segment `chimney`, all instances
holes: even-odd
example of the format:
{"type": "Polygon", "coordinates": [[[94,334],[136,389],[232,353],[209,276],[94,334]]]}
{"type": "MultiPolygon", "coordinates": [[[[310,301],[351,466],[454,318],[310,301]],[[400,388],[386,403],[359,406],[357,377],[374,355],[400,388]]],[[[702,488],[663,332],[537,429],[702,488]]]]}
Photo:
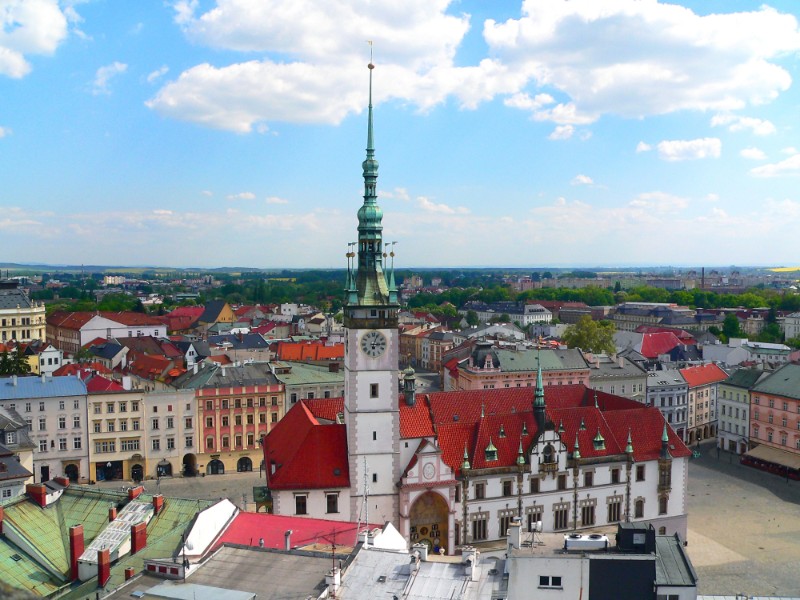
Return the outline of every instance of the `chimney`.
{"type": "Polygon", "coordinates": [[[45,373],[41,373],[41,383],[44,384],[46,383],[46,377],[45,373]]]}
{"type": "Polygon", "coordinates": [[[514,549],[519,549],[521,546],[521,536],[522,528],[520,519],[516,517],[512,519],[507,532],[508,538],[508,544],[509,550],[514,549]]]}
{"type": "Polygon", "coordinates": [[[66,488],[67,487],[69,487],[70,483],[69,479],[67,477],[61,476],[57,476],[53,478],[53,482],[54,481],[59,484],[66,488]]]}
{"type": "Polygon", "coordinates": [[[129,488],[128,493],[128,499],[133,500],[135,499],[144,492],[144,487],[140,485],[135,487],[129,488]]]}
{"type": "Polygon", "coordinates": [[[288,530],[284,533],[285,539],[285,551],[288,551],[287,552],[291,550],[291,536],[293,532],[293,530],[288,530]]]}
{"type": "Polygon", "coordinates": [[[109,522],[113,522],[116,519],[117,515],[117,509],[115,506],[111,506],[108,511],[108,518],[109,522]]]}
{"type": "Polygon", "coordinates": [[[337,362],[333,362],[329,363],[329,372],[334,373],[338,373],[340,370],[340,364],[337,362]]]}
{"type": "Polygon", "coordinates": [[[132,567],[127,567],[124,572],[125,580],[126,581],[130,580],[134,575],[136,570],[132,567]]]}
{"type": "Polygon", "coordinates": [[[146,529],[147,525],[144,521],[131,526],[131,547],[130,554],[133,555],[139,552],[145,548],[147,540],[147,533],[146,529]]]}
{"type": "Polygon", "coordinates": [[[13,386],[17,386],[18,381],[17,380],[17,375],[12,375],[11,377],[11,381],[13,386]]]}
{"type": "Polygon", "coordinates": [[[335,598],[339,590],[341,582],[341,572],[339,568],[335,567],[326,574],[326,583],[328,587],[328,593],[329,597],[335,598]]]}
{"type": "Polygon", "coordinates": [[[39,483],[40,484],[26,484],[26,494],[43,509],[47,504],[47,488],[43,484],[39,483]]]}
{"type": "Polygon", "coordinates": [[[0,535],[4,534],[3,533],[4,510],[4,507],[0,505],[0,535]]]}
{"type": "Polygon", "coordinates": [[[85,548],[84,543],[84,534],[83,525],[80,524],[70,527],[69,532],[70,554],[70,579],[73,581],[78,580],[79,572],[78,560],[83,553],[85,548]]]}
{"type": "Polygon", "coordinates": [[[193,373],[195,376],[198,372],[198,363],[195,362],[193,365],[193,373]]]}
{"type": "Polygon", "coordinates": [[[105,548],[97,551],[98,576],[98,587],[105,587],[110,578],[110,552],[109,548],[105,548]]]}
{"type": "Polygon", "coordinates": [[[163,510],[165,500],[162,494],[158,494],[153,496],[153,500],[154,514],[157,515],[163,510]]]}
{"type": "Polygon", "coordinates": [[[124,390],[128,391],[132,389],[131,377],[126,375],[122,377],[122,386],[124,390]]]}

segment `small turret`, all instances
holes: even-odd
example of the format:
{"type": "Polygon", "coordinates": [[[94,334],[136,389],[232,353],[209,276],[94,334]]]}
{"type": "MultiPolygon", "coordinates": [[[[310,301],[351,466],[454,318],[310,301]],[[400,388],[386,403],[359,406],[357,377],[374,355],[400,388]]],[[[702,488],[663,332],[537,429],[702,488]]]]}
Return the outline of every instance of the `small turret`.
{"type": "Polygon", "coordinates": [[[667,424],[665,420],[661,441],[661,451],[660,458],[665,459],[671,458],[669,451],[669,438],[667,428],[667,424]]]}
{"type": "Polygon", "coordinates": [[[471,469],[471,466],[468,453],[467,447],[465,444],[464,450],[463,461],[461,467],[462,471],[471,469]]]}
{"type": "Polygon", "coordinates": [[[625,450],[626,455],[631,456],[632,456],[634,451],[632,443],[632,439],[631,430],[629,427],[629,430],[627,440],[627,444],[625,450]]]}
{"type": "Polygon", "coordinates": [[[573,454],[572,456],[574,460],[580,460],[581,456],[579,446],[579,440],[578,435],[576,432],[576,437],[574,445],[573,454]]]}
{"type": "Polygon", "coordinates": [[[542,375],[541,363],[539,363],[537,373],[536,388],[533,409],[539,435],[544,431],[546,422],[546,410],[544,390],[542,375]]]}
{"type": "Polygon", "coordinates": [[[524,453],[522,442],[521,438],[520,441],[518,451],[518,456],[516,462],[517,466],[522,466],[526,464],[524,453]]]}
{"type": "Polygon", "coordinates": [[[409,367],[403,372],[403,388],[406,404],[409,406],[414,406],[416,401],[415,395],[416,383],[415,372],[413,368],[409,367]]]}

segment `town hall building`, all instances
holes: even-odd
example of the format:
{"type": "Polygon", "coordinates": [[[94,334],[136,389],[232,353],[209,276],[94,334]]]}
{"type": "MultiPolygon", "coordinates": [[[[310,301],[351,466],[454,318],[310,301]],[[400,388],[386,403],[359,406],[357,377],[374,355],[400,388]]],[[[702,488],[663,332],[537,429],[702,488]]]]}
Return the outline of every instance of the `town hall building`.
{"type": "Polygon", "coordinates": [[[689,450],[664,419],[659,410],[622,397],[590,389],[582,384],[544,385],[541,368],[537,371],[536,386],[418,394],[413,369],[399,372],[398,294],[394,279],[393,258],[382,238],[382,211],[377,202],[378,165],[373,140],[372,69],[371,63],[367,155],[363,163],[364,201],[358,212],[358,241],[349,248],[344,311],[346,335],[344,397],[299,401],[263,440],[264,462],[273,513],[374,524],[391,521],[409,541],[423,543],[434,551],[452,554],[458,546],[486,540],[504,539],[512,519],[520,518],[529,530],[572,531],[632,521],[648,521],[661,533],[687,535],[686,492],[689,450]]]}

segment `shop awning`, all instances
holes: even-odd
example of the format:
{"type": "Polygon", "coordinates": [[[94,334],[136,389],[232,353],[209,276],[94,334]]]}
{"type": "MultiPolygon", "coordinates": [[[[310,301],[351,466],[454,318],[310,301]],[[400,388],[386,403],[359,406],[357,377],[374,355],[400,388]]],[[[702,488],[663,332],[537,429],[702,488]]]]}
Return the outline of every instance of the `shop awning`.
{"type": "Polygon", "coordinates": [[[800,454],[793,453],[789,452],[762,444],[752,449],[745,454],[746,457],[771,463],[787,467],[791,469],[800,470],[800,454]]]}

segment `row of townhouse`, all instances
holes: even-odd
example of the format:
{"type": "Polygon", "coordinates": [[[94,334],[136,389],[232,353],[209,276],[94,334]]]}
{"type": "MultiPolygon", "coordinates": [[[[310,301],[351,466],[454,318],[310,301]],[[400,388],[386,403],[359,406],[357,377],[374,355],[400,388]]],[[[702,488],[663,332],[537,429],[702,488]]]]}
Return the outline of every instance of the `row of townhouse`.
{"type": "Polygon", "coordinates": [[[740,369],[720,386],[720,426],[718,440],[719,448],[743,455],[752,464],[796,478],[800,478],[800,364],[788,363],[771,373],[755,369],[740,369]]]}
{"type": "Polygon", "coordinates": [[[196,451],[194,432],[195,401],[193,391],[180,391],[149,393],[124,389],[119,385],[97,377],[86,383],[77,376],[39,376],[0,378],[0,406],[21,416],[26,424],[28,437],[33,446],[32,473],[36,482],[47,481],[57,476],[64,476],[73,481],[89,482],[113,479],[140,480],[176,474],[193,462],[196,451]],[[99,380],[103,380],[102,391],[92,391],[99,380]]]}

